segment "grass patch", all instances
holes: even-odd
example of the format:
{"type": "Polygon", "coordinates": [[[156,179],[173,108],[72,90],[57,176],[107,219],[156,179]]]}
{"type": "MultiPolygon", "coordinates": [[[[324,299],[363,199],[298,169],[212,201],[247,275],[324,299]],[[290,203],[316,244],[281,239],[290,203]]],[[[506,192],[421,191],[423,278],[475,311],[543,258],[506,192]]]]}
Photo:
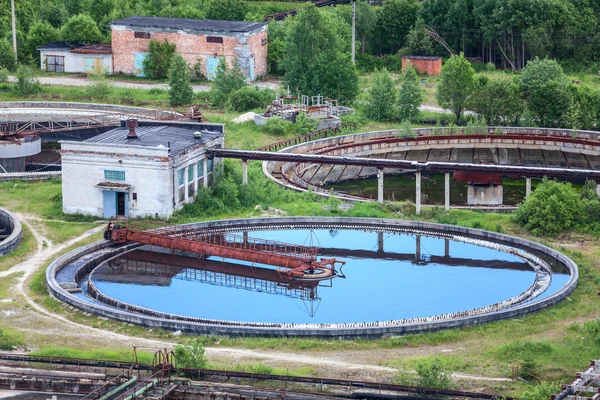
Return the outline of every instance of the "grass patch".
{"type": "MultiPolygon", "coordinates": [[[[88,359],[130,362],[132,361],[132,349],[90,349],[84,350],[61,347],[46,346],[38,350],[33,351],[29,354],[39,356],[69,358],[88,359]]],[[[137,351],[138,361],[145,364],[152,364],[154,353],[151,352],[137,351]]]]}
{"type": "MultiPolygon", "coordinates": [[[[9,298],[9,288],[15,284],[17,280],[17,279],[23,275],[23,273],[15,273],[10,275],[9,275],[1,279],[0,280],[0,300],[1,300],[9,298]]],[[[0,303],[0,307],[3,304],[11,304],[9,303],[0,303]]]]}
{"type": "Polygon", "coordinates": [[[22,339],[20,335],[13,331],[9,329],[0,329],[0,350],[8,351],[12,350],[18,346],[22,345],[22,339]]]}
{"type": "Polygon", "coordinates": [[[20,245],[15,250],[8,254],[0,257],[0,271],[5,271],[11,268],[11,267],[24,261],[32,255],[37,250],[37,243],[28,227],[22,224],[22,233],[20,245]]]}

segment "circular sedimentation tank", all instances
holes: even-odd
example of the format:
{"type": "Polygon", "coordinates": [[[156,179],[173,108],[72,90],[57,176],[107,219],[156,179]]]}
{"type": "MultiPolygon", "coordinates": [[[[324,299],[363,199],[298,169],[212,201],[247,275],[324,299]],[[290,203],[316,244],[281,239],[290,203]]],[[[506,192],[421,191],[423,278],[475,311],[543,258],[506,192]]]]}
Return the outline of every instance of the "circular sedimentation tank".
{"type": "Polygon", "coordinates": [[[503,234],[447,225],[385,219],[293,217],[280,218],[224,220],[180,226],[181,231],[210,233],[224,238],[230,234],[246,238],[283,241],[294,245],[317,246],[319,259],[345,261],[332,274],[318,268],[300,279],[292,278],[281,268],[219,257],[200,258],[198,254],[132,243],[99,242],[77,249],[54,261],[47,271],[48,286],[54,296],[86,312],[144,326],[206,334],[241,336],[289,336],[335,338],[372,338],[460,327],[519,316],[542,309],[563,299],[576,288],[578,276],[577,265],[560,253],[539,244],[503,234]]]}

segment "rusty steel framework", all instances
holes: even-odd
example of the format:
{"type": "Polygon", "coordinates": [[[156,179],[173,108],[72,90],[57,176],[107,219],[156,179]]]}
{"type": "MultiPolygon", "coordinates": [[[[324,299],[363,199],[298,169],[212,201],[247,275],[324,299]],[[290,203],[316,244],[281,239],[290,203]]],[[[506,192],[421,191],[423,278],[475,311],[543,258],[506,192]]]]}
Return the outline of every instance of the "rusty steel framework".
{"type": "Polygon", "coordinates": [[[119,220],[112,220],[108,223],[104,238],[120,244],[128,242],[132,242],[184,251],[190,251],[198,254],[202,257],[214,256],[246,261],[256,264],[262,264],[274,266],[282,269],[281,273],[291,279],[314,279],[318,280],[329,279],[336,275],[336,265],[344,266],[345,262],[333,258],[317,260],[318,247],[312,246],[304,246],[269,240],[250,238],[247,234],[239,235],[228,233],[214,233],[189,229],[185,227],[168,225],[157,221],[147,221],[127,218],[119,220]]]}

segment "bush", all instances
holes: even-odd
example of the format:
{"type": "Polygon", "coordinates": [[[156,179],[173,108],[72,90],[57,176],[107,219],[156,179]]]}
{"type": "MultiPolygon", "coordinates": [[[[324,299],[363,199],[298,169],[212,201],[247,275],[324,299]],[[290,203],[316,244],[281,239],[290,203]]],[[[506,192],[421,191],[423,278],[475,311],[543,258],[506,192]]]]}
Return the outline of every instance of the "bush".
{"type": "Polygon", "coordinates": [[[189,345],[177,345],[174,349],[175,360],[179,368],[187,368],[202,369],[207,367],[207,360],[204,347],[199,340],[196,339],[191,341],[189,345]]]}
{"type": "Polygon", "coordinates": [[[7,69],[10,71],[14,71],[15,64],[16,62],[14,52],[12,46],[8,40],[4,39],[0,39],[0,68],[7,69]]]}
{"type": "Polygon", "coordinates": [[[87,87],[87,92],[92,98],[99,99],[105,99],[109,95],[112,90],[112,84],[108,80],[105,75],[101,74],[91,74],[89,79],[93,82],[87,87]]]}
{"type": "Polygon", "coordinates": [[[544,178],[541,184],[536,189],[523,203],[519,204],[518,208],[515,213],[515,218],[518,223],[522,225],[528,230],[535,235],[543,235],[554,236],[561,232],[574,228],[582,216],[582,202],[580,196],[570,183],[562,183],[544,178]]]}
{"type": "Polygon", "coordinates": [[[9,70],[3,67],[0,67],[0,83],[6,83],[8,82],[9,70]]]}
{"type": "Polygon", "coordinates": [[[546,400],[550,398],[554,394],[558,394],[561,390],[561,384],[554,382],[542,382],[524,392],[520,397],[521,400],[546,400]]]}
{"type": "Polygon", "coordinates": [[[21,340],[16,336],[7,332],[0,329],[0,350],[10,351],[12,350],[17,346],[21,344],[21,340]]]}
{"type": "Polygon", "coordinates": [[[264,126],[265,131],[270,135],[279,136],[283,136],[290,132],[293,128],[292,123],[288,121],[283,120],[278,117],[270,118],[264,126]]]}
{"type": "Polygon", "coordinates": [[[433,361],[427,362],[421,362],[417,364],[416,370],[418,377],[416,381],[416,385],[419,386],[431,388],[446,389],[453,389],[454,384],[451,378],[451,374],[445,370],[439,359],[434,359],[433,361]]]}
{"type": "Polygon", "coordinates": [[[33,95],[39,93],[42,89],[38,79],[36,77],[36,71],[29,67],[22,64],[17,70],[16,75],[17,79],[17,83],[15,87],[15,91],[20,95],[24,96],[33,95]]]}
{"type": "Polygon", "coordinates": [[[257,108],[262,108],[266,106],[274,96],[272,90],[262,90],[255,87],[243,87],[230,94],[226,105],[227,109],[239,112],[245,112],[257,108]]]}

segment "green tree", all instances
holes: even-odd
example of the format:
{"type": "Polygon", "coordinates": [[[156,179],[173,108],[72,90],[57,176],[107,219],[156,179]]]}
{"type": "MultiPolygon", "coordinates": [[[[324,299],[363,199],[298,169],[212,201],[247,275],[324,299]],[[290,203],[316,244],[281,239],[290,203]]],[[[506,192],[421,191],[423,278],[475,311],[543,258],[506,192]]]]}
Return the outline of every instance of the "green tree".
{"type": "Polygon", "coordinates": [[[168,76],[169,78],[169,101],[171,105],[179,106],[193,103],[194,98],[194,94],[192,86],[190,82],[190,75],[188,65],[186,61],[179,55],[177,54],[173,56],[168,76]]]}
{"type": "Polygon", "coordinates": [[[563,118],[571,103],[571,93],[569,88],[570,84],[562,68],[555,60],[545,59],[535,59],[527,64],[527,66],[523,69],[520,80],[520,86],[522,95],[528,103],[528,107],[532,113],[540,122],[541,126],[553,126],[562,123],[563,118]]]}
{"type": "Polygon", "coordinates": [[[212,104],[218,106],[225,106],[227,103],[231,94],[236,91],[246,86],[247,86],[246,79],[237,62],[234,62],[233,68],[228,68],[226,61],[222,58],[217,70],[213,86],[213,88],[210,93],[210,99],[212,104]]]}
{"type": "Polygon", "coordinates": [[[519,95],[519,87],[513,80],[497,79],[488,78],[487,76],[481,75],[476,78],[476,86],[469,100],[468,105],[469,109],[484,117],[486,121],[492,125],[509,124],[517,124],[524,113],[524,104],[519,95]]]}
{"type": "Polygon", "coordinates": [[[300,9],[296,17],[285,24],[290,24],[286,32],[283,57],[281,64],[285,70],[284,83],[296,92],[311,96],[320,94],[326,97],[335,98],[343,102],[351,102],[356,96],[358,92],[358,75],[348,53],[344,51],[348,44],[344,44],[337,32],[331,16],[325,11],[319,9],[313,5],[309,5],[300,9]]]}
{"type": "Polygon", "coordinates": [[[11,43],[6,39],[0,39],[0,67],[6,68],[10,71],[14,70],[16,63],[14,52],[11,43]]]}
{"type": "Polygon", "coordinates": [[[103,37],[96,23],[89,15],[79,14],[71,17],[61,29],[61,39],[67,41],[75,41],[89,43],[98,42],[102,41],[103,37]]]}
{"type": "Polygon", "coordinates": [[[535,235],[544,235],[553,236],[570,229],[574,228],[581,217],[582,209],[582,203],[579,193],[572,187],[571,183],[563,183],[551,180],[545,178],[525,201],[519,205],[514,215],[517,222],[535,235]]]}
{"type": "Polygon", "coordinates": [[[200,340],[195,339],[185,346],[180,344],[175,346],[174,351],[175,360],[178,367],[183,368],[202,369],[206,368],[208,362],[205,353],[205,349],[200,340]]]}
{"type": "Polygon", "coordinates": [[[176,52],[176,45],[170,43],[166,38],[162,41],[150,40],[148,44],[148,53],[143,62],[143,66],[144,74],[151,79],[158,79],[162,80],[167,78],[174,55],[176,52]]]}
{"type": "Polygon", "coordinates": [[[411,122],[415,122],[419,114],[419,108],[423,99],[423,92],[419,85],[419,81],[417,72],[410,62],[403,72],[403,80],[400,89],[398,99],[398,116],[401,121],[407,120],[411,122]]]}
{"type": "Polygon", "coordinates": [[[424,21],[422,17],[419,17],[413,27],[408,33],[406,37],[406,47],[401,50],[402,55],[407,55],[428,56],[432,54],[433,50],[433,44],[428,32],[424,21]]]}
{"type": "Polygon", "coordinates": [[[284,48],[286,29],[288,25],[283,22],[273,20],[269,22],[268,29],[268,67],[269,73],[276,74],[284,72],[281,65],[281,61],[284,55],[284,48]]]}
{"type": "Polygon", "coordinates": [[[383,6],[377,12],[377,21],[374,28],[373,37],[374,42],[372,47],[374,52],[379,55],[390,54],[394,54],[405,45],[406,36],[415,23],[421,11],[421,3],[417,0],[386,0],[383,6]]]}
{"type": "Polygon", "coordinates": [[[39,21],[30,27],[26,40],[26,46],[29,56],[33,59],[39,62],[40,58],[40,55],[36,48],[50,42],[58,41],[60,37],[60,33],[58,29],[55,28],[47,22],[43,21],[39,21]]]}
{"type": "Polygon", "coordinates": [[[376,121],[388,121],[393,119],[397,113],[396,102],[397,104],[397,92],[394,86],[394,83],[388,70],[383,68],[381,71],[377,70],[372,76],[371,81],[371,86],[368,91],[368,99],[363,111],[367,117],[376,121]]]}
{"type": "Polygon", "coordinates": [[[208,7],[206,15],[208,19],[217,20],[232,20],[243,21],[248,12],[248,8],[245,2],[241,0],[212,0],[208,7]]]}
{"type": "Polygon", "coordinates": [[[457,124],[459,122],[465,105],[466,105],[475,87],[474,71],[470,63],[465,59],[463,53],[450,57],[444,64],[441,71],[440,80],[436,94],[437,100],[441,107],[449,108],[455,115],[457,124]]]}

